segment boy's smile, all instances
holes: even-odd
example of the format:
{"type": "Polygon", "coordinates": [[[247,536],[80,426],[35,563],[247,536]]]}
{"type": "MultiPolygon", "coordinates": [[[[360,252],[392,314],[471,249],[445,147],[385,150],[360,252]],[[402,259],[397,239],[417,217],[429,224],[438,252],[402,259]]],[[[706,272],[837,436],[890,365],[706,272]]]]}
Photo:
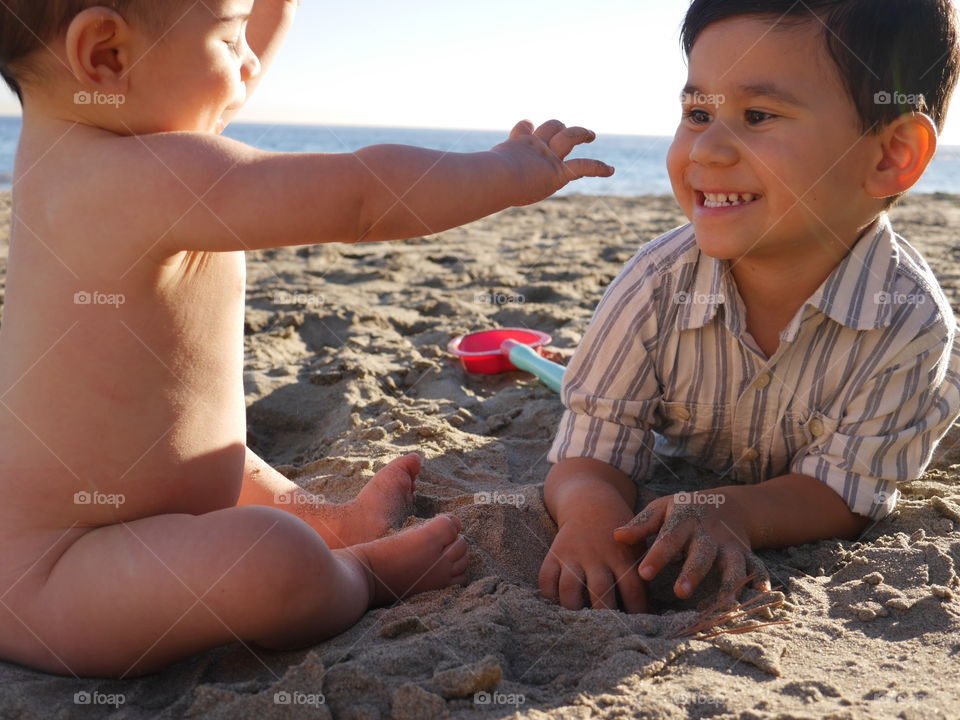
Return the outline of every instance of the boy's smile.
{"type": "Polygon", "coordinates": [[[804,258],[817,246],[834,254],[853,244],[862,228],[862,218],[875,214],[880,202],[866,193],[863,186],[870,162],[878,157],[870,136],[861,137],[859,117],[821,38],[822,25],[815,20],[788,28],[773,28],[769,19],[748,17],[724,21],[708,27],[697,41],[690,56],[688,84],[683,93],[683,117],[668,156],[668,169],[677,200],[696,228],[698,244],[705,253],[716,258],[804,258]]]}

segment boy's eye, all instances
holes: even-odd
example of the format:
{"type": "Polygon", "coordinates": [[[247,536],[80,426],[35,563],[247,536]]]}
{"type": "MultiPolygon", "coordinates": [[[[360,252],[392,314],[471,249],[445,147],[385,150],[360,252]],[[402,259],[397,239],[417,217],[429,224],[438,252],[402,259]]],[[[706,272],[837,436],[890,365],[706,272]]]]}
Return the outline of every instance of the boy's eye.
{"type": "Polygon", "coordinates": [[[749,124],[758,124],[777,117],[776,115],[762,111],[752,110],[748,110],[745,115],[746,119],[749,124]]]}
{"type": "Polygon", "coordinates": [[[231,41],[226,42],[227,45],[231,50],[234,54],[239,55],[240,53],[240,49],[239,45],[240,41],[238,38],[237,40],[231,41]]]}
{"type": "Polygon", "coordinates": [[[689,120],[694,124],[705,124],[710,122],[710,116],[706,111],[699,109],[692,109],[690,110],[685,110],[683,114],[684,118],[689,120]]]}

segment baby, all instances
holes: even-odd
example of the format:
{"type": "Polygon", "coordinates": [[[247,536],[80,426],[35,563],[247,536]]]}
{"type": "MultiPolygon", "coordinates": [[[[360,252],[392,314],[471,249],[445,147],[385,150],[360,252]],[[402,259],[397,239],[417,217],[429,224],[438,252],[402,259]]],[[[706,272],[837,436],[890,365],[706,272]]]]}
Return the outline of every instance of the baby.
{"type": "Polygon", "coordinates": [[[683,117],[668,156],[668,169],[676,199],[691,222],[644,246],[609,288],[565,376],[562,398],[567,408],[553,446],[544,499],[560,528],[540,572],[541,592],[564,606],[647,610],[646,586],[676,555],[686,558],[673,590],[687,599],[715,565],[720,569],[720,600],[728,604],[749,575],[755,588],[769,588],[767,573],[753,550],[855,535],[894,510],[898,484],[921,475],[937,443],[960,413],[960,353],[954,314],[927,263],[892,227],[885,210],[919,180],[933,156],[960,65],[956,16],[949,0],[694,0],[682,28],[690,75],[683,93],[683,117]],[[632,520],[640,486],[652,476],[663,456],[681,457],[718,473],[731,483],[703,493],[682,493],[654,499],[632,520]]]}
{"type": "Polygon", "coordinates": [[[344,155],[267,153],[218,136],[260,80],[292,23],[298,3],[288,0],[103,0],[5,0],[0,21],[0,63],[4,77],[23,104],[23,129],[16,162],[6,300],[0,345],[0,657],[54,673],[101,676],[140,675],[205,649],[236,641],[272,648],[303,647],[345,630],[371,606],[466,580],[467,546],[455,517],[441,516],[405,532],[377,539],[409,515],[419,458],[407,456],[382,469],[354,502],[338,507],[321,504],[247,450],[242,376],[246,250],[316,243],[389,240],[436,233],[512,206],[538,202],[581,176],[611,176],[613,169],[594,159],[564,160],[576,145],[594,140],[593,132],[551,121],[536,129],[522,121],[504,143],[487,152],[457,155],[399,146],[374,147],[344,155]]]}

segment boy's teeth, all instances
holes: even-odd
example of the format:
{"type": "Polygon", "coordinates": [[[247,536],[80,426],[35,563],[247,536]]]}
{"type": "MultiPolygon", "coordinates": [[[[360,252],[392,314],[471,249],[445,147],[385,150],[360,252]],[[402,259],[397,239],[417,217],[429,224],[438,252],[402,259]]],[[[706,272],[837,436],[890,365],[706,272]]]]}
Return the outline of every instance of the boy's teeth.
{"type": "Polygon", "coordinates": [[[714,207],[735,206],[750,203],[761,196],[753,193],[704,193],[706,207],[714,207]]]}

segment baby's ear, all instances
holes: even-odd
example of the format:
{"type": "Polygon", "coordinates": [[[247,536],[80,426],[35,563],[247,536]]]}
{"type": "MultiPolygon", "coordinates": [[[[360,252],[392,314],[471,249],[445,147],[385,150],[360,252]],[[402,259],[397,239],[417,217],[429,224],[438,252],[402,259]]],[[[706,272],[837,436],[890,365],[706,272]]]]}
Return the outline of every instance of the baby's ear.
{"type": "Polygon", "coordinates": [[[106,93],[122,94],[127,91],[127,74],[131,66],[130,47],[130,27],[116,11],[103,7],[93,7],[80,12],[69,25],[66,35],[66,55],[69,66],[77,80],[86,88],[100,90],[106,93]]]}
{"type": "Polygon", "coordinates": [[[932,119],[926,114],[915,112],[902,115],[879,132],[880,160],[870,168],[865,188],[872,197],[885,198],[900,194],[911,188],[922,176],[936,152],[938,140],[937,129],[932,119]]]}

